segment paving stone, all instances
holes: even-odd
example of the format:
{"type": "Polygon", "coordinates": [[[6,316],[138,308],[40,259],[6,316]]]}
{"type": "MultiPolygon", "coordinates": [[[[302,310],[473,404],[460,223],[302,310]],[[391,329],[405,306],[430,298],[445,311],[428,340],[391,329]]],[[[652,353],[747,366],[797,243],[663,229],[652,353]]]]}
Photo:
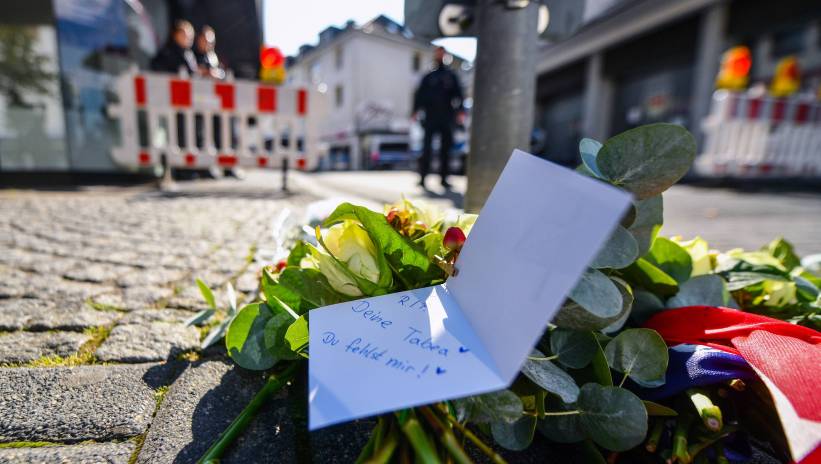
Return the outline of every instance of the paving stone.
{"type": "Polygon", "coordinates": [[[10,448],[0,449],[0,464],[27,464],[31,463],[50,464],[127,464],[135,447],[134,443],[128,442],[120,443],[98,443],[64,446],[49,446],[33,448],[10,448]]]}
{"type": "Polygon", "coordinates": [[[119,324],[141,324],[153,322],[157,322],[182,323],[192,317],[192,312],[178,309],[165,308],[163,309],[147,309],[137,310],[129,313],[119,320],[119,324]]]}
{"type": "Polygon", "coordinates": [[[9,331],[25,329],[31,331],[54,330],[63,330],[80,331],[88,327],[106,325],[110,324],[120,317],[119,313],[111,311],[100,311],[92,309],[83,302],[78,300],[45,300],[23,298],[19,299],[0,299],[0,330],[9,331]]]}
{"type": "Polygon", "coordinates": [[[146,269],[141,272],[132,272],[126,273],[117,279],[117,284],[122,287],[142,287],[156,285],[164,285],[180,279],[185,275],[185,272],[180,270],[174,270],[163,268],[146,269]]]}
{"type": "Polygon", "coordinates": [[[130,267],[98,263],[93,264],[83,263],[81,265],[68,269],[62,273],[63,277],[70,280],[85,282],[100,283],[108,281],[112,281],[128,273],[135,273],[135,269],[130,267]]]}
{"type": "Polygon", "coordinates": [[[89,336],[74,332],[13,332],[0,335],[0,363],[24,363],[48,356],[58,356],[65,357],[76,353],[82,345],[88,340],[89,336]]]}
{"type": "Polygon", "coordinates": [[[180,353],[199,348],[199,331],[194,327],[187,327],[180,323],[158,322],[144,322],[137,324],[125,324],[114,327],[108,337],[98,349],[95,354],[100,361],[109,362],[142,362],[172,359],[180,353]]]}
{"type": "MultiPolygon", "coordinates": [[[[205,361],[189,367],[169,389],[152,425],[137,461],[141,463],[195,462],[245,406],[264,384],[263,375],[233,366],[230,361],[205,361]]],[[[233,446],[228,449],[221,463],[273,462],[298,462],[307,455],[305,462],[340,463],[352,463],[369,437],[374,422],[360,421],[308,434],[305,419],[305,393],[289,399],[287,391],[281,391],[266,404],[233,446]]]]}
{"type": "Polygon", "coordinates": [[[0,368],[0,442],[19,441],[41,441],[76,442],[87,440],[104,441],[129,438],[143,433],[148,426],[155,408],[155,390],[170,381],[176,365],[166,364],[140,364],[136,365],[121,365],[42,368],[0,368]]]}
{"type": "Polygon", "coordinates": [[[236,288],[239,292],[250,293],[254,292],[257,290],[259,283],[259,278],[257,274],[257,267],[255,264],[250,267],[254,270],[246,272],[239,276],[236,282],[236,288]]]}
{"type": "Polygon", "coordinates": [[[173,290],[169,288],[156,286],[146,286],[144,287],[129,287],[123,290],[122,299],[122,309],[129,310],[142,309],[148,307],[153,307],[161,301],[170,298],[173,294],[173,290]]]}

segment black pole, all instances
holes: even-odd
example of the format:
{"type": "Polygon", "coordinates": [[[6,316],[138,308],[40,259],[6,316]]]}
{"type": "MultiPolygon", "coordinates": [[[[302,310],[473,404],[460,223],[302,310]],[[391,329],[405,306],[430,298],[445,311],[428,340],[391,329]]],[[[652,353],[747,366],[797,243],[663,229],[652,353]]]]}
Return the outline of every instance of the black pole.
{"type": "Polygon", "coordinates": [[[285,157],[282,162],[282,189],[283,193],[288,191],[287,183],[288,163],[288,159],[289,158],[285,157]]]}
{"type": "Polygon", "coordinates": [[[478,0],[476,9],[478,30],[477,56],[475,65],[474,98],[471,133],[471,151],[467,160],[468,184],[465,201],[465,210],[473,212],[479,212],[514,148],[528,150],[533,121],[535,90],[535,65],[538,35],[537,30],[539,1],[529,0],[478,0]]]}

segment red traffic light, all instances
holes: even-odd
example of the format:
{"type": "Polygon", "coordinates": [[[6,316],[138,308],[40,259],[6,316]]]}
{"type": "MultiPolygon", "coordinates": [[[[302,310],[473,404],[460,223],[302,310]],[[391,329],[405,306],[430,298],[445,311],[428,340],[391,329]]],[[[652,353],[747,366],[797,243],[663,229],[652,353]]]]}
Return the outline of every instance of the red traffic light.
{"type": "Polygon", "coordinates": [[[263,47],[260,52],[260,64],[263,69],[271,69],[275,68],[280,67],[284,64],[284,56],[281,52],[277,47],[263,47]]]}

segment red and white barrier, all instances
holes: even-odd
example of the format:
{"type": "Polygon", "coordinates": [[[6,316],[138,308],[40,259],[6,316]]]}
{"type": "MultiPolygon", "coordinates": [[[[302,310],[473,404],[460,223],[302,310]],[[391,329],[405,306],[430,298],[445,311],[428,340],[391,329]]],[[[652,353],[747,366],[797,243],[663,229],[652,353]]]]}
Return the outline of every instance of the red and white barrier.
{"type": "Polygon", "coordinates": [[[705,137],[703,152],[696,161],[695,168],[698,173],[705,176],[751,178],[821,178],[821,104],[811,99],[752,97],[744,93],[724,91],[717,91],[713,97],[711,113],[704,121],[703,126],[705,137]]]}
{"type": "Polygon", "coordinates": [[[170,167],[200,169],[218,166],[227,168],[244,167],[280,168],[286,159],[293,168],[312,169],[318,162],[317,120],[322,102],[319,93],[302,88],[269,85],[254,81],[229,79],[221,81],[206,78],[138,71],[120,75],[116,84],[120,102],[109,107],[109,114],[120,121],[122,142],[112,150],[113,161],[126,168],[138,168],[159,165],[164,155],[170,167]]]}

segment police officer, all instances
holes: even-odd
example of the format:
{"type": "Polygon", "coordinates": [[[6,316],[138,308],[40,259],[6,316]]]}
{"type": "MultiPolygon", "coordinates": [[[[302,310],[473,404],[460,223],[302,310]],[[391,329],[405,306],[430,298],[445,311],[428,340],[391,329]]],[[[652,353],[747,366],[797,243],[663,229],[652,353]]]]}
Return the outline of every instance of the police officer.
{"type": "Polygon", "coordinates": [[[438,133],[440,138],[439,163],[439,168],[442,186],[448,189],[450,185],[447,180],[449,172],[449,154],[453,141],[453,130],[455,125],[462,122],[464,117],[462,89],[457,75],[444,63],[446,52],[443,47],[437,47],[434,52],[434,68],[431,72],[424,76],[414,95],[413,119],[418,119],[420,110],[424,112],[424,118],[421,123],[424,129],[424,138],[423,151],[419,162],[420,186],[425,187],[425,179],[430,169],[433,136],[438,133]]]}

